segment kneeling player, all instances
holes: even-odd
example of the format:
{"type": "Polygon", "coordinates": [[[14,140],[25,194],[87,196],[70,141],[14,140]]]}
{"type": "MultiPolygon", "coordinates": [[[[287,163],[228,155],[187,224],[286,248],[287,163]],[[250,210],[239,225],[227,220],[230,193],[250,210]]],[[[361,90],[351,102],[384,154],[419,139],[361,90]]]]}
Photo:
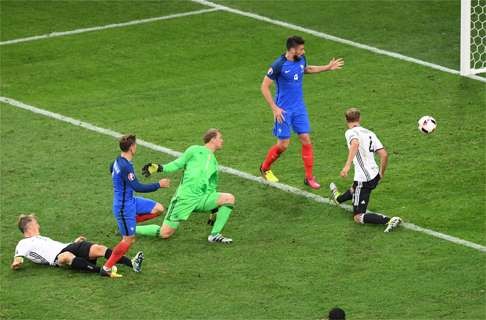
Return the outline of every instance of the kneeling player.
{"type": "Polygon", "coordinates": [[[385,232],[389,232],[396,228],[401,222],[400,217],[389,217],[374,213],[366,213],[367,208],[372,190],[376,188],[379,182],[383,177],[386,169],[388,158],[387,152],[378,138],[375,133],[360,126],[360,112],[357,108],[352,108],[347,110],[345,115],[348,129],[345,134],[346,140],[349,150],[348,157],[345,165],[340,174],[342,177],[346,177],[351,167],[352,162],[354,165],[354,182],[351,188],[342,194],[339,193],[335,184],[331,182],[330,186],[332,199],[337,205],[349,200],[353,200],[353,209],[355,222],[362,224],[366,223],[386,225],[385,232]],[[376,152],[380,158],[380,167],[377,166],[374,156],[376,152]]]}
{"type": "MultiPolygon", "coordinates": [[[[11,266],[14,270],[18,269],[22,266],[24,257],[38,264],[44,264],[54,266],[69,266],[73,269],[97,273],[100,273],[100,267],[96,265],[97,258],[102,257],[109,259],[113,251],[105,246],[88,242],[85,238],[81,236],[71,243],[62,243],[40,235],[40,226],[34,214],[28,215],[20,215],[18,219],[18,226],[20,230],[24,235],[24,239],[20,240],[16,247],[14,259],[11,266]]],[[[136,272],[140,272],[144,257],[142,252],[138,252],[133,259],[123,256],[118,262],[130,267],[136,272]]],[[[116,271],[111,273],[111,277],[122,277],[116,271]]]]}
{"type": "Polygon", "coordinates": [[[203,137],[204,146],[190,146],[181,157],[165,165],[149,163],[144,166],[142,172],[147,177],[156,172],[174,172],[180,169],[184,169],[184,174],[175,195],[172,199],[163,223],[162,227],[156,225],[140,226],[136,229],[137,235],[159,236],[166,239],[175,233],[181,221],[186,221],[193,212],[213,212],[212,216],[215,220],[209,222],[213,225],[211,233],[208,237],[209,243],[231,243],[232,239],[222,236],[221,231],[229,218],[235,202],[235,197],[231,194],[217,192],[218,178],[218,163],[214,153],[223,147],[223,139],[219,129],[209,129],[203,137]]]}
{"type": "Polygon", "coordinates": [[[163,179],[156,183],[146,184],[140,183],[136,177],[132,162],[137,150],[136,135],[123,135],[119,141],[119,146],[122,152],[111,165],[110,169],[112,178],[114,192],[113,203],[113,213],[117,221],[118,227],[123,239],[113,248],[113,254],[106,262],[100,272],[101,276],[111,276],[112,268],[122,256],[126,254],[135,240],[135,235],[136,223],[142,221],[154,218],[160,215],[164,210],[161,204],[149,199],[134,196],[134,192],[146,193],[169,187],[170,183],[169,179],[163,179]]]}

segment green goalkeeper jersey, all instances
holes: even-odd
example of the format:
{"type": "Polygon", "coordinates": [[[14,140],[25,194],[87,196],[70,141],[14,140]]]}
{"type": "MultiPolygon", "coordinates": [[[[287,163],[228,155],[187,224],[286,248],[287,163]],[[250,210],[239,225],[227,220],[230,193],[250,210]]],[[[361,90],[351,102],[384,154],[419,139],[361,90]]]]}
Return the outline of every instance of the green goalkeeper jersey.
{"type": "Polygon", "coordinates": [[[170,173],[184,168],[184,173],[181,181],[176,193],[176,196],[199,196],[216,191],[218,182],[218,163],[213,152],[205,146],[194,146],[188,147],[181,157],[163,166],[163,172],[170,173]]]}

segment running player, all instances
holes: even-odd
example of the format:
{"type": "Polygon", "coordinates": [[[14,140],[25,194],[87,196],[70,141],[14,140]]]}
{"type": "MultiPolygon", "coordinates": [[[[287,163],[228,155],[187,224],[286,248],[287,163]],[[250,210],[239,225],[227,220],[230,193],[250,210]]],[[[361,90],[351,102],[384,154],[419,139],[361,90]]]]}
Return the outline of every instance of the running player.
{"type": "Polygon", "coordinates": [[[346,141],[349,149],[347,160],[339,175],[346,178],[353,162],[354,166],[354,182],[350,189],[349,189],[341,195],[334,183],[330,183],[331,194],[331,198],[337,205],[349,200],[353,200],[353,210],[355,222],[361,224],[368,223],[386,225],[385,232],[389,232],[395,229],[401,222],[400,217],[389,217],[374,213],[366,213],[371,193],[377,186],[379,182],[384,176],[386,170],[388,159],[387,152],[375,133],[367,129],[360,126],[360,111],[355,108],[351,108],[346,111],[345,116],[348,129],[345,134],[346,141]],[[375,152],[380,158],[380,167],[377,166],[374,157],[375,152]]]}
{"type": "MultiPolygon", "coordinates": [[[[91,243],[82,236],[79,237],[71,243],[62,243],[40,235],[40,226],[36,217],[33,213],[28,215],[20,215],[18,219],[18,228],[24,234],[24,239],[20,240],[16,246],[14,259],[11,265],[12,270],[18,270],[23,264],[24,257],[37,264],[43,264],[53,266],[69,266],[73,269],[99,273],[101,268],[95,264],[98,257],[104,257],[108,260],[113,251],[105,246],[91,243]]],[[[143,254],[140,250],[133,259],[123,256],[118,262],[132,268],[136,272],[140,272],[142,263],[144,258],[143,254]]],[[[114,266],[110,275],[112,277],[122,277],[116,271],[114,266]]]]}
{"type": "Polygon", "coordinates": [[[190,146],[181,157],[165,165],[149,163],[143,167],[142,172],[147,177],[156,172],[162,172],[170,173],[184,168],[184,173],[179,186],[170,204],[162,226],[152,225],[137,227],[137,235],[159,236],[166,240],[175,233],[181,221],[187,220],[193,212],[212,212],[215,217],[215,221],[209,221],[213,226],[207,241],[211,243],[220,243],[229,244],[233,240],[223,236],[221,233],[232,212],[235,202],[235,197],[231,194],[217,192],[218,180],[218,163],[214,153],[223,147],[223,138],[221,132],[217,129],[209,129],[203,137],[204,146],[190,146]]]}
{"type": "Polygon", "coordinates": [[[321,66],[308,65],[304,49],[304,39],[298,36],[293,36],[288,38],[286,43],[287,51],[274,61],[263,80],[261,87],[261,91],[267,103],[271,107],[275,120],[273,133],[278,139],[277,143],[271,147],[260,169],[262,175],[267,181],[278,182],[277,178],[270,169],[273,162],[288,148],[292,131],[298,134],[302,147],[302,158],[304,163],[305,173],[304,183],[314,189],[321,187],[313,175],[313,148],[310,136],[310,124],[303,96],[302,84],[304,74],[312,74],[341,69],[344,64],[342,59],[332,59],[327,65],[321,66]],[[269,89],[274,81],[276,85],[276,92],[274,99],[269,89]]]}
{"type": "Polygon", "coordinates": [[[132,164],[132,160],[136,153],[137,146],[135,135],[124,135],[119,141],[119,146],[121,150],[121,155],[117,157],[110,167],[114,191],[113,206],[113,213],[117,221],[119,230],[122,236],[122,240],[113,248],[113,253],[101,270],[100,274],[106,276],[110,275],[111,269],[124,254],[128,251],[135,240],[135,235],[136,223],[142,221],[157,217],[164,211],[164,207],[159,203],[152,200],[133,196],[134,192],[146,193],[169,187],[170,183],[169,179],[163,179],[156,183],[148,184],[143,184],[138,181],[132,164]]]}

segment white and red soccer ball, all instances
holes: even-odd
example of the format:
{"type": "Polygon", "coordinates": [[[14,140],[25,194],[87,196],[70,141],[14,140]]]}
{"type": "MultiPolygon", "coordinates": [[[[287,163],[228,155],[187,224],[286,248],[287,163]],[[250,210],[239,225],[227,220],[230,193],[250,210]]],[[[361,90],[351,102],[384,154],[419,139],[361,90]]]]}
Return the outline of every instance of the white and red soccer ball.
{"type": "Polygon", "coordinates": [[[430,134],[435,130],[437,126],[437,122],[436,121],[433,117],[429,116],[424,116],[420,118],[418,122],[418,130],[424,134],[430,134]]]}

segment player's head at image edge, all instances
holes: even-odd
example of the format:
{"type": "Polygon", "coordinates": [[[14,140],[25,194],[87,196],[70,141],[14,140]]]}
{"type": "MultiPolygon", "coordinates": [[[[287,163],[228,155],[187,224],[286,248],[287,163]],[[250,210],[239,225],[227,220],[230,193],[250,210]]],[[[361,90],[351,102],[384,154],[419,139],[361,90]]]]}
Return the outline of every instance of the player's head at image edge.
{"type": "Polygon", "coordinates": [[[329,311],[328,318],[326,319],[333,320],[345,320],[346,316],[345,315],[345,311],[337,306],[329,311]]]}

